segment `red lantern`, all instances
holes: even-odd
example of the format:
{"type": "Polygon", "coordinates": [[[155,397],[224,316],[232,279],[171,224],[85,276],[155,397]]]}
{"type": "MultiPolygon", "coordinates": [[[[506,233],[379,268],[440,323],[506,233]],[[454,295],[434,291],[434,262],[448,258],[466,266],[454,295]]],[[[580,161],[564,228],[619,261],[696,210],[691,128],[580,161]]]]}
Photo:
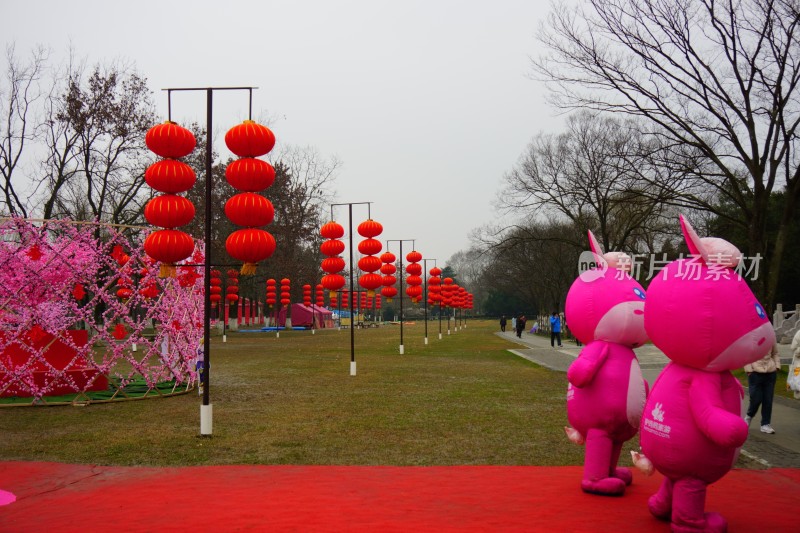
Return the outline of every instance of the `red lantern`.
{"type": "Polygon", "coordinates": [[[341,272],[345,267],[345,261],[343,258],[336,256],[338,257],[330,257],[323,260],[321,264],[321,268],[324,272],[334,274],[341,272]]]}
{"type": "Polygon", "coordinates": [[[86,294],[83,287],[81,283],[75,283],[73,289],[72,294],[75,299],[79,301],[83,299],[84,298],[86,294]]]}
{"type": "Polygon", "coordinates": [[[124,287],[120,287],[116,292],[117,297],[118,297],[123,300],[127,300],[128,299],[132,296],[133,292],[130,288],[124,287]]]}
{"type": "Polygon", "coordinates": [[[230,151],[240,157],[258,157],[266,154],[270,152],[274,146],[275,142],[275,137],[273,133],[270,129],[251,120],[246,120],[240,124],[231,128],[225,135],[225,142],[230,151]]]}
{"type": "Polygon", "coordinates": [[[194,170],[186,163],[173,159],[165,159],[158,161],[147,168],[145,172],[145,181],[152,188],[159,191],[172,194],[188,191],[196,183],[196,176],[194,170]]]}
{"type": "Polygon", "coordinates": [[[146,144],[151,151],[162,157],[175,159],[186,156],[194,150],[196,143],[195,138],[191,131],[171,121],[166,121],[165,123],[154,126],[147,133],[145,137],[146,144]]]}
{"type": "Polygon", "coordinates": [[[323,242],[320,247],[320,250],[323,255],[331,256],[336,256],[342,253],[345,248],[345,244],[339,240],[334,239],[332,240],[328,240],[323,242]]]}
{"type": "Polygon", "coordinates": [[[343,275],[336,274],[328,274],[321,279],[321,283],[323,287],[329,291],[333,298],[334,293],[340,289],[344,286],[346,281],[343,275]]]}
{"type": "Polygon", "coordinates": [[[307,306],[307,307],[311,305],[311,285],[309,284],[304,284],[302,288],[303,294],[303,305],[307,306]]]}
{"type": "Polygon", "coordinates": [[[225,174],[226,178],[230,185],[236,189],[248,192],[257,192],[268,188],[273,184],[276,175],[275,170],[269,163],[259,159],[245,157],[231,162],[226,168],[225,174]]]}
{"type": "Polygon", "coordinates": [[[153,232],[145,239],[144,246],[145,252],[154,259],[162,262],[159,277],[173,277],[176,271],[175,267],[175,263],[190,256],[194,248],[194,241],[189,235],[179,230],[168,229],[164,229],[153,232]]]}
{"type": "Polygon", "coordinates": [[[320,233],[323,238],[328,239],[341,239],[344,235],[344,228],[339,224],[333,221],[329,221],[320,228],[320,233]]]}
{"type": "Polygon", "coordinates": [[[147,221],[153,225],[171,229],[177,227],[185,225],[192,221],[195,215],[195,209],[193,204],[186,198],[172,194],[164,194],[151,199],[146,205],[144,209],[144,215],[147,221]]]}
{"type": "Polygon", "coordinates": [[[359,277],[359,285],[367,290],[367,295],[374,294],[375,290],[382,286],[382,276],[372,273],[368,273],[363,275],[359,277]]]}
{"type": "Polygon", "coordinates": [[[252,192],[246,192],[235,195],[226,202],[224,209],[225,215],[235,224],[241,226],[254,227],[267,225],[273,222],[274,216],[274,209],[272,203],[266,198],[252,192]]]}
{"type": "Polygon", "coordinates": [[[258,262],[269,258],[275,250],[276,246],[275,240],[271,234],[263,230],[252,228],[238,230],[229,235],[226,241],[226,250],[230,256],[244,263],[241,272],[244,275],[255,273],[258,262]]]}
{"type": "Polygon", "coordinates": [[[382,263],[378,257],[370,255],[361,257],[358,262],[358,268],[365,272],[371,273],[376,271],[380,269],[382,263]]]}
{"type": "Polygon", "coordinates": [[[398,294],[398,290],[392,286],[384,286],[381,290],[381,295],[387,299],[387,302],[391,302],[394,297],[398,294]]]}
{"type": "Polygon", "coordinates": [[[376,237],[382,233],[383,228],[381,224],[371,219],[369,219],[359,224],[358,229],[358,233],[362,236],[368,238],[372,238],[376,237]]]}
{"type": "Polygon", "coordinates": [[[358,245],[358,250],[361,254],[368,255],[375,255],[381,251],[382,245],[380,241],[372,238],[369,238],[362,241],[358,245]]]}
{"type": "Polygon", "coordinates": [[[411,263],[416,263],[422,260],[422,254],[417,251],[412,251],[407,254],[406,259],[411,263]]]}

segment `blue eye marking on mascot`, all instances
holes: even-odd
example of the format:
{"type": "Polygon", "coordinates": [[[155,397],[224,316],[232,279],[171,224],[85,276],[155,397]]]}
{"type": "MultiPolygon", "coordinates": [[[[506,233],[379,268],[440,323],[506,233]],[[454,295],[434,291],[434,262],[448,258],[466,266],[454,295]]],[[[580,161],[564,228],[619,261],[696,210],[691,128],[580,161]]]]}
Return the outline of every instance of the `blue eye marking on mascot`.
{"type": "Polygon", "coordinates": [[[644,291],[637,287],[633,289],[633,291],[639,298],[643,300],[645,299],[645,295],[644,291]]]}

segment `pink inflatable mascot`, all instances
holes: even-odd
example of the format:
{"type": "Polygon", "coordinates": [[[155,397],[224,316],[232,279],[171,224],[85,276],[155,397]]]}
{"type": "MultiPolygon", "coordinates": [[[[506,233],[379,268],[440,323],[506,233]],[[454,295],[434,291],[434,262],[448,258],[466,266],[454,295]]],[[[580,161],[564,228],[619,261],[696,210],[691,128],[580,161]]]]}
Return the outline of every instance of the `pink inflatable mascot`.
{"type": "Polygon", "coordinates": [[[569,422],[574,428],[565,428],[570,441],[586,444],[582,491],[605,495],[622,495],[633,479],[630,469],[617,467],[622,445],[637,433],[646,398],[646,386],[637,359],[632,349],[642,345],[647,339],[644,327],[645,291],[622,267],[620,259],[624,254],[613,252],[604,255],[593,234],[589,231],[589,240],[596,262],[603,267],[583,272],[570,288],[566,300],[565,313],[570,330],[585,346],[568,370],[567,412],[569,422]]]}
{"type": "Polygon", "coordinates": [[[704,512],[706,487],[723,477],[732,467],[747,436],[748,428],[742,417],[743,388],[729,371],[759,359],[768,352],[775,341],[774,331],[763,309],[743,279],[733,269],[741,259],[741,254],[733,245],[721,239],[711,238],[700,239],[686,220],[681,216],[681,225],[692,257],[671,262],[650,283],[645,311],[645,327],[654,344],[672,360],[654,383],[642,420],[640,440],[644,457],[633,455],[637,466],[653,466],[665,476],[659,491],[648,500],[649,511],[659,519],[671,520],[672,531],[726,531],[727,523],[720,514],[704,512]]]}

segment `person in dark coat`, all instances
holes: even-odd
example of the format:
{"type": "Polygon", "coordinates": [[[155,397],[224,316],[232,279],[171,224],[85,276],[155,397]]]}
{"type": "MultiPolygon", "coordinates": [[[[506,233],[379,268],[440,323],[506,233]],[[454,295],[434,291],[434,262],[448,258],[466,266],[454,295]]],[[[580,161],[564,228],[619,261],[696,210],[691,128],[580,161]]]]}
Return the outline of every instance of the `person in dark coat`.
{"type": "Polygon", "coordinates": [[[501,332],[505,332],[506,330],[507,320],[504,314],[502,317],[501,315],[500,324],[501,332]]]}
{"type": "Polygon", "coordinates": [[[527,318],[523,315],[522,315],[517,319],[516,324],[516,333],[517,337],[521,338],[522,331],[525,329],[526,319],[527,318]]]}

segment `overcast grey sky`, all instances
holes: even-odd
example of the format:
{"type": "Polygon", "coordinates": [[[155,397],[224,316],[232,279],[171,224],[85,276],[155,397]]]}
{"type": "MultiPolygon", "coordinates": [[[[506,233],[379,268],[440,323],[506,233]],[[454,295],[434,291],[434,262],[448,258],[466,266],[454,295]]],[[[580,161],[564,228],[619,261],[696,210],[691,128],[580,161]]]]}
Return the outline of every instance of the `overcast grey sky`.
{"type": "MultiPolygon", "coordinates": [[[[542,84],[528,78],[530,56],[538,55],[535,32],[550,4],[535,0],[460,1],[442,0],[391,2],[380,0],[151,1],[125,2],[85,0],[58,1],[0,0],[0,34],[5,45],[14,42],[21,56],[37,44],[47,45],[62,59],[70,45],[90,64],[115,59],[130,60],[148,80],[160,110],[166,119],[166,98],[160,88],[187,86],[254,86],[254,116],[269,115],[279,143],[315,146],[323,156],[337,155],[344,164],[336,180],[337,202],[372,201],[372,217],[384,225],[383,239],[416,239],[416,248],[426,257],[446,261],[453,253],[469,247],[468,232],[496,217],[491,204],[504,173],[513,166],[533,134],[560,129],[561,119],[545,104],[542,84]]],[[[247,117],[247,93],[218,93],[215,97],[215,148],[227,156],[221,133],[247,117]]],[[[204,95],[173,96],[173,120],[205,122],[204,95]]],[[[366,208],[354,208],[354,224],[366,219],[366,208]]],[[[346,224],[344,209],[334,217],[346,224]]]]}

